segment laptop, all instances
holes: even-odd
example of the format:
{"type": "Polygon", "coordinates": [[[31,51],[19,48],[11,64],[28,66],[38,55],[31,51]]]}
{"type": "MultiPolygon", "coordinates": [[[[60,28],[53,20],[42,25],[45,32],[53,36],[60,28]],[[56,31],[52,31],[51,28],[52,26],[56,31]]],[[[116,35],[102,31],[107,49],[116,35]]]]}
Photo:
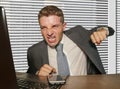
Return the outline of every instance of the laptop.
{"type": "Polygon", "coordinates": [[[60,85],[49,85],[49,83],[45,81],[41,80],[43,79],[38,78],[38,76],[30,74],[25,73],[16,73],[15,71],[13,59],[12,54],[10,42],[8,29],[7,24],[5,12],[5,9],[2,7],[0,7],[0,89],[56,89],[60,88],[60,85]],[[15,75],[17,74],[17,76],[15,75]]]}

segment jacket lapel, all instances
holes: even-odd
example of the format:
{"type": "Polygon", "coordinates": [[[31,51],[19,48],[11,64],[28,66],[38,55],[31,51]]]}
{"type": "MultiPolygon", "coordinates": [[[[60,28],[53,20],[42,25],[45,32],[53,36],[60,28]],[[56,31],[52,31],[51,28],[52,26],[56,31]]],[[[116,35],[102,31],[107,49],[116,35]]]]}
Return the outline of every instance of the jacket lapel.
{"type": "Polygon", "coordinates": [[[97,69],[103,73],[104,73],[104,70],[100,59],[99,54],[97,51],[96,47],[95,46],[90,40],[90,36],[88,33],[87,35],[83,32],[85,32],[85,29],[78,27],[74,27],[76,28],[72,28],[71,31],[69,30],[66,32],[64,33],[76,44],[77,44],[79,48],[81,48],[84,52],[89,58],[94,65],[95,65],[97,69]],[[78,32],[78,29],[80,31],[81,29],[81,32],[78,32]]]}
{"type": "Polygon", "coordinates": [[[48,56],[48,52],[47,45],[45,41],[44,40],[41,47],[42,50],[42,54],[43,64],[49,64],[48,56]]]}

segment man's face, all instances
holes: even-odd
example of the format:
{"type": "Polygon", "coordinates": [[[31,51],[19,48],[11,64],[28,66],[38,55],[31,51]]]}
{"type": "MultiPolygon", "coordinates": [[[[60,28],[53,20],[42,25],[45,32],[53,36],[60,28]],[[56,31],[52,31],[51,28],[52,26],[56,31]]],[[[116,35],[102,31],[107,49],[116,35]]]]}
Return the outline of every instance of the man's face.
{"type": "Polygon", "coordinates": [[[39,22],[40,24],[41,32],[44,38],[50,47],[54,47],[61,41],[63,34],[63,32],[66,26],[66,23],[63,23],[60,21],[60,17],[59,17],[55,15],[51,15],[47,17],[48,16],[45,16],[41,17],[39,21],[41,22],[39,22]]]}

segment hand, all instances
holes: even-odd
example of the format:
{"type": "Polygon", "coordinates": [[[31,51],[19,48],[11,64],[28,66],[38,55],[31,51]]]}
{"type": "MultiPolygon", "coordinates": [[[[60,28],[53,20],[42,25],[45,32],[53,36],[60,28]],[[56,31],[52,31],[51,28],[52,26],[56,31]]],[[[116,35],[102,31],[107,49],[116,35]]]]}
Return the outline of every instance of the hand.
{"type": "Polygon", "coordinates": [[[93,43],[96,43],[94,44],[99,45],[107,36],[107,30],[101,27],[102,28],[98,28],[98,30],[92,33],[90,37],[93,43]]]}
{"type": "Polygon", "coordinates": [[[47,64],[44,64],[40,69],[37,75],[40,76],[49,76],[53,74],[54,73],[56,73],[56,69],[51,66],[47,64]]]}

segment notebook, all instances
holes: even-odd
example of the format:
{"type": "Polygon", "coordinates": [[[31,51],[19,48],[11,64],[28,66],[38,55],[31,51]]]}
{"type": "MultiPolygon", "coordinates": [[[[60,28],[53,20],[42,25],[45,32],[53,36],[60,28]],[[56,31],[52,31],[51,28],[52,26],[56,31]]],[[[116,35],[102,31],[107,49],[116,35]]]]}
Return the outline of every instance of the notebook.
{"type": "Polygon", "coordinates": [[[37,77],[39,76],[23,73],[18,73],[16,77],[16,73],[15,71],[13,59],[12,54],[10,42],[8,29],[7,27],[7,23],[6,19],[5,10],[3,7],[0,7],[0,89],[57,89],[61,87],[58,85],[49,85],[47,82],[40,80],[41,79],[37,77]]]}

